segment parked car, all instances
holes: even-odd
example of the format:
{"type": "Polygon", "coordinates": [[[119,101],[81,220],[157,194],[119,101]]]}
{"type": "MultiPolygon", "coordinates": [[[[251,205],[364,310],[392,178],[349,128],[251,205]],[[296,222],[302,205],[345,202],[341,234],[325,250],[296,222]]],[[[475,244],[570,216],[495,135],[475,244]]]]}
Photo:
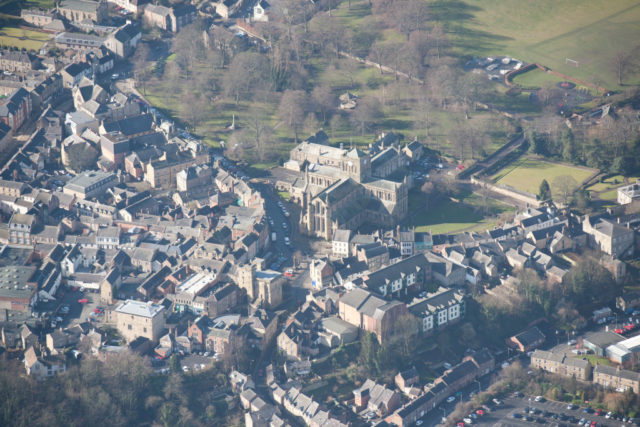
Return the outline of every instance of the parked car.
{"type": "Polygon", "coordinates": [[[447,403],[451,403],[455,401],[456,399],[456,397],[452,395],[453,396],[449,396],[446,400],[447,403]]]}

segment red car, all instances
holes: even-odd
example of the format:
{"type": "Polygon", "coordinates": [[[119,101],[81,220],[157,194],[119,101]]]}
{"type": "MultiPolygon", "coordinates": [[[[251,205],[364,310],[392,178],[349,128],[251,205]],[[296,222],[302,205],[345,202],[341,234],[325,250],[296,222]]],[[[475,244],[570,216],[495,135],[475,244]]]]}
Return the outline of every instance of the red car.
{"type": "Polygon", "coordinates": [[[477,411],[476,409],[476,414],[480,416],[484,416],[485,414],[485,413],[483,409],[478,409],[477,411]]]}
{"type": "Polygon", "coordinates": [[[95,308],[93,311],[95,312],[93,313],[100,314],[104,311],[103,310],[99,308],[95,308]]]}
{"type": "Polygon", "coordinates": [[[284,274],[285,277],[293,277],[293,270],[289,269],[285,271],[284,274]]]}
{"type": "Polygon", "coordinates": [[[613,331],[618,334],[623,334],[625,332],[624,329],[620,328],[618,328],[613,331]]]}
{"type": "Polygon", "coordinates": [[[88,303],[88,299],[84,298],[83,299],[79,299],[78,302],[78,303],[83,304],[84,304],[88,303]]]}

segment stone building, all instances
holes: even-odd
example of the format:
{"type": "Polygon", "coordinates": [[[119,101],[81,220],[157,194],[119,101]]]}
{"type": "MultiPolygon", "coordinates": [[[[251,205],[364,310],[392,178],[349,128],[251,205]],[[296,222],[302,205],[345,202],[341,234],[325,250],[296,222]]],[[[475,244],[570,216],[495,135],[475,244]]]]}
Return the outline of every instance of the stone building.
{"type": "Polygon", "coordinates": [[[34,69],[38,63],[37,58],[28,52],[18,51],[13,51],[4,49],[0,51],[0,69],[4,71],[16,73],[25,73],[34,69]]]}
{"type": "Polygon", "coordinates": [[[127,300],[117,306],[114,312],[116,323],[116,327],[124,339],[129,343],[139,337],[143,337],[148,339],[153,342],[157,342],[164,332],[165,326],[165,314],[164,306],[150,302],[144,302],[133,300],[127,300]]]}
{"type": "Polygon", "coordinates": [[[590,379],[591,375],[591,365],[588,360],[571,357],[563,354],[540,350],[535,350],[531,357],[531,366],[552,373],[568,377],[575,377],[576,379],[585,381],[590,379]]]}
{"type": "Polygon", "coordinates": [[[106,1],[102,0],[98,1],[82,0],[63,0],[57,5],[57,10],[60,15],[70,21],[75,22],[81,22],[85,20],[90,20],[101,25],[108,18],[108,6],[106,1]]]}
{"type": "Polygon", "coordinates": [[[302,232],[329,240],[333,238],[335,231],[339,229],[355,229],[367,221],[383,225],[393,225],[405,217],[408,211],[408,192],[411,182],[404,169],[408,161],[404,153],[393,147],[371,154],[356,148],[349,150],[313,142],[305,141],[291,150],[287,168],[297,168],[304,171],[304,176],[292,191],[292,196],[302,207],[300,226],[302,232]]]}
{"type": "Polygon", "coordinates": [[[619,366],[615,367],[602,365],[597,365],[593,371],[593,382],[607,388],[613,389],[620,392],[630,389],[637,395],[640,391],[640,373],[623,369],[619,366]]]}

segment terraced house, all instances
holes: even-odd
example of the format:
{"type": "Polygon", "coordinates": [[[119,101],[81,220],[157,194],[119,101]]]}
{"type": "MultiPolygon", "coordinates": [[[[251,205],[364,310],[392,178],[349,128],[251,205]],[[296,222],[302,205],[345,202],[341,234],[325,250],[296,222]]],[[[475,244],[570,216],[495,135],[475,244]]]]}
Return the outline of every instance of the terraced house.
{"type": "Polygon", "coordinates": [[[593,382],[607,388],[613,389],[621,392],[630,389],[637,394],[640,392],[640,373],[623,369],[619,366],[615,367],[602,365],[597,365],[593,371],[593,382]]]}
{"type": "Polygon", "coordinates": [[[590,379],[592,370],[591,365],[588,360],[569,356],[567,354],[563,354],[540,350],[535,350],[531,357],[531,366],[548,372],[553,373],[567,377],[574,377],[579,380],[585,381],[590,379]]]}

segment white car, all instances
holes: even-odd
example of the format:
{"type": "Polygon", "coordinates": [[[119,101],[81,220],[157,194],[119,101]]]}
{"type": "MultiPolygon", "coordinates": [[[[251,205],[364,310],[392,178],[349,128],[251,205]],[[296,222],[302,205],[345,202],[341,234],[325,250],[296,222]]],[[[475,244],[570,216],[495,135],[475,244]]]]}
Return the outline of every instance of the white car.
{"type": "Polygon", "coordinates": [[[417,420],[415,424],[418,426],[422,425],[423,423],[423,421],[421,420],[417,420]]]}
{"type": "Polygon", "coordinates": [[[456,397],[452,395],[453,396],[449,396],[446,400],[447,403],[451,403],[455,401],[456,399],[456,397]]]}

